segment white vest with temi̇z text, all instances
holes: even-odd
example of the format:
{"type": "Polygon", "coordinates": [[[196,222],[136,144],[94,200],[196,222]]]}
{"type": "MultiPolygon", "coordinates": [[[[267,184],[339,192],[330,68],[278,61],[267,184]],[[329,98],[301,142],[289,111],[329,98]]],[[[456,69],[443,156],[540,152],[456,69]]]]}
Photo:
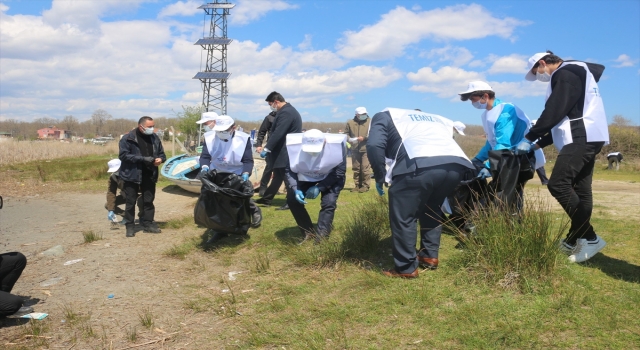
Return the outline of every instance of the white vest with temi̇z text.
{"type": "MultiPolygon", "coordinates": [[[[587,138],[587,142],[602,142],[609,143],[608,125],[603,103],[597,83],[585,62],[564,62],[552,73],[552,77],[560,68],[566,65],[571,64],[577,65],[584,68],[586,72],[585,92],[582,118],[585,126],[587,138]]],[[[570,119],[566,115],[558,124],[551,129],[552,137],[555,146],[559,152],[565,145],[573,143],[571,131],[570,119]]],[[[552,92],[551,84],[549,83],[547,90],[546,98],[548,99],[552,92]]]]}
{"type": "Polygon", "coordinates": [[[207,147],[211,157],[210,167],[219,171],[222,172],[234,173],[238,175],[242,174],[243,167],[242,158],[246,149],[249,138],[249,135],[243,132],[235,131],[232,138],[228,142],[223,141],[217,137],[215,131],[208,131],[204,136],[207,147]]]}
{"type": "MultiPolygon", "coordinates": [[[[463,151],[455,141],[452,136],[453,131],[452,124],[448,119],[441,116],[412,110],[392,108],[388,108],[382,111],[388,111],[401,139],[409,158],[412,159],[420,157],[451,156],[463,158],[469,160],[463,151]]],[[[389,166],[385,180],[388,184],[391,184],[392,172],[396,162],[397,154],[395,160],[394,158],[389,166]]]]}
{"type": "Polygon", "coordinates": [[[290,167],[291,171],[297,174],[298,180],[308,182],[318,182],[326,178],[333,169],[342,163],[344,152],[346,152],[346,135],[342,134],[325,134],[325,143],[322,151],[318,154],[314,156],[306,152],[302,152],[302,133],[295,133],[286,135],[286,146],[289,157],[290,167]]]}

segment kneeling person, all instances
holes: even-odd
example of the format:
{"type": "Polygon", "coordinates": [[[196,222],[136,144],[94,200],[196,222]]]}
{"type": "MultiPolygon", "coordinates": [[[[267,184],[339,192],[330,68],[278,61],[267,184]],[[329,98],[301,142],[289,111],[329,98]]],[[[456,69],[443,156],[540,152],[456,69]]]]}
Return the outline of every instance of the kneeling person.
{"type": "Polygon", "coordinates": [[[285,177],[287,185],[290,189],[287,193],[287,202],[299,228],[305,236],[304,241],[314,238],[318,241],[323,238],[327,238],[332,230],[332,225],[338,197],[345,184],[346,174],[346,136],[342,134],[324,134],[319,130],[314,129],[301,133],[287,134],[286,145],[289,158],[289,165],[285,170],[285,177]],[[321,206],[316,231],[305,207],[306,199],[315,199],[321,193],[321,206]]]}
{"type": "MultiPolygon", "coordinates": [[[[204,139],[205,140],[199,161],[202,173],[207,172],[211,168],[221,172],[234,173],[242,177],[243,181],[248,181],[254,165],[250,136],[243,132],[236,130],[236,126],[233,119],[229,116],[224,115],[218,116],[211,112],[203,113],[202,119],[196,123],[203,124],[205,132],[204,139]]],[[[251,227],[256,228],[260,226],[262,220],[261,209],[250,199],[250,210],[252,214],[252,223],[251,227]]],[[[218,232],[213,231],[211,237],[207,243],[211,243],[226,236],[226,233],[218,232]]]]}

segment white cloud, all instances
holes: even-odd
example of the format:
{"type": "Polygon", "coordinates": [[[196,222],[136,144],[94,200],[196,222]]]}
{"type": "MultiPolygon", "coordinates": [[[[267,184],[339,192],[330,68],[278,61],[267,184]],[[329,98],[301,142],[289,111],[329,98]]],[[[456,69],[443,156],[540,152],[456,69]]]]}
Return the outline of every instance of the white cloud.
{"type": "Polygon", "coordinates": [[[463,47],[456,47],[446,46],[444,47],[430,50],[430,51],[423,53],[419,56],[434,59],[435,59],[439,62],[450,62],[454,66],[461,66],[470,62],[473,58],[473,54],[467,49],[463,47]]]}
{"type": "Polygon", "coordinates": [[[99,27],[100,23],[99,18],[103,15],[107,14],[128,12],[136,9],[142,3],[154,0],[131,0],[127,1],[115,0],[85,1],[53,0],[51,5],[51,9],[43,11],[42,21],[54,28],[65,24],[75,26],[85,31],[99,27]]]}
{"type": "Polygon", "coordinates": [[[484,74],[477,72],[467,71],[457,67],[445,66],[435,71],[430,67],[423,67],[415,73],[408,73],[407,78],[416,84],[409,89],[413,91],[435,93],[439,97],[445,98],[454,96],[460,91],[465,90],[469,81],[478,80],[484,80],[484,74]]]}
{"type": "Polygon", "coordinates": [[[347,58],[358,59],[379,60],[401,56],[408,45],[414,44],[426,38],[432,38],[436,40],[466,40],[483,38],[489,36],[496,36],[507,39],[513,39],[513,32],[517,27],[530,24],[529,22],[507,17],[502,19],[495,17],[482,6],[475,4],[469,5],[459,5],[419,12],[414,12],[403,7],[398,7],[383,15],[377,23],[365,27],[358,31],[348,31],[343,33],[343,37],[338,44],[338,53],[347,58]]]}
{"type": "Polygon", "coordinates": [[[630,67],[635,65],[638,61],[639,60],[633,60],[630,56],[625,54],[621,54],[615,61],[615,62],[619,63],[613,66],[619,68],[624,67],[630,67]]]}
{"type": "Polygon", "coordinates": [[[203,4],[203,1],[193,0],[189,0],[187,1],[179,1],[175,3],[169,5],[163,8],[158,15],[158,18],[161,18],[173,16],[192,16],[198,13],[202,13],[204,10],[197,8],[203,4]]]}
{"type": "Polygon", "coordinates": [[[527,61],[528,57],[523,55],[513,54],[512,55],[500,57],[492,57],[493,63],[487,73],[493,74],[504,73],[511,73],[522,74],[526,73],[527,61]]]}
{"type": "Polygon", "coordinates": [[[259,19],[265,16],[270,11],[280,11],[294,9],[298,8],[298,5],[292,4],[282,0],[238,0],[237,5],[231,10],[230,23],[237,25],[244,25],[248,23],[259,19]]]}

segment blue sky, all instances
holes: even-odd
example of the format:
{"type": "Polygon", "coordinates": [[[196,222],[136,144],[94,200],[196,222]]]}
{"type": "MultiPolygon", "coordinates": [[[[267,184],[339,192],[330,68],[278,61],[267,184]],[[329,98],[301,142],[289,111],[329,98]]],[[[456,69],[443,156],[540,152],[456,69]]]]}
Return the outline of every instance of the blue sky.
{"type": "MultiPolygon", "coordinates": [[[[269,111],[264,99],[270,91],[277,90],[298,109],[306,121],[343,121],[351,117],[356,107],[365,106],[371,115],[387,107],[417,108],[469,124],[479,124],[479,112],[456,96],[472,80],[488,80],[500,99],[518,104],[533,120],[538,117],[544,106],[545,83],[524,81],[526,59],[535,53],[550,49],[560,57],[599,63],[607,66],[600,85],[608,116],[621,115],[640,124],[640,1],[488,1],[466,2],[440,1],[246,1],[236,1],[229,18],[228,36],[235,40],[229,47],[229,115],[240,120],[261,120],[269,111]]],[[[202,100],[201,83],[190,78],[200,69],[202,49],[192,44],[203,35],[203,11],[196,8],[205,1],[148,1],[0,0],[0,120],[15,119],[28,121],[41,117],[62,118],[69,114],[86,121],[98,107],[117,117],[136,119],[143,115],[172,117],[185,105],[196,105],[202,100]]]]}

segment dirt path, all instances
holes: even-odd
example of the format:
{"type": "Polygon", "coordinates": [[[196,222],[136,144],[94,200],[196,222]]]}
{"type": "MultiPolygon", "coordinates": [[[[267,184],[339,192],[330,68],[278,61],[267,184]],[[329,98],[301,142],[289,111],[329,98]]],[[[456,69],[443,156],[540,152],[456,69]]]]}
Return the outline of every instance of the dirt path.
{"type": "MultiPolygon", "coordinates": [[[[222,278],[232,271],[246,269],[242,266],[234,266],[235,262],[222,261],[198,252],[191,254],[186,261],[165,257],[162,252],[203,230],[165,229],[157,235],[140,232],[133,238],[125,238],[125,229],[111,230],[104,207],[104,194],[58,193],[27,197],[5,197],[5,206],[0,212],[0,251],[20,251],[28,257],[28,265],[12,292],[30,297],[36,311],[49,313],[49,345],[73,345],[74,341],[87,345],[78,348],[108,347],[123,348],[131,344],[126,338],[135,325],[140,337],[136,343],[160,339],[175,331],[178,339],[165,347],[190,349],[195,344],[206,343],[207,333],[220,332],[225,318],[211,317],[211,313],[198,313],[184,306],[186,301],[193,298],[194,293],[206,293],[203,302],[220,294],[224,287],[222,278]],[[65,310],[72,310],[83,317],[91,315],[88,324],[93,325],[94,336],[83,336],[79,326],[71,327],[65,310]],[[147,308],[155,311],[155,323],[151,330],[142,329],[139,320],[140,311],[147,308]],[[105,237],[91,244],[83,244],[83,231],[92,231],[105,237]],[[65,251],[63,255],[55,257],[43,256],[41,252],[61,244],[65,251]],[[77,259],[84,259],[69,266],[63,263],[77,259]]],[[[595,207],[608,215],[640,219],[640,184],[604,181],[594,181],[595,207]]],[[[191,215],[196,196],[170,186],[166,189],[158,191],[156,199],[156,219],[162,222],[191,215]]],[[[19,327],[0,328],[0,348],[19,337],[19,327]]],[[[561,210],[545,188],[533,182],[526,187],[529,193],[537,193],[549,199],[554,209],[561,210]]],[[[140,349],[159,348],[158,342],[140,349]]],[[[237,281],[237,290],[243,290],[242,281],[237,281]]]]}

